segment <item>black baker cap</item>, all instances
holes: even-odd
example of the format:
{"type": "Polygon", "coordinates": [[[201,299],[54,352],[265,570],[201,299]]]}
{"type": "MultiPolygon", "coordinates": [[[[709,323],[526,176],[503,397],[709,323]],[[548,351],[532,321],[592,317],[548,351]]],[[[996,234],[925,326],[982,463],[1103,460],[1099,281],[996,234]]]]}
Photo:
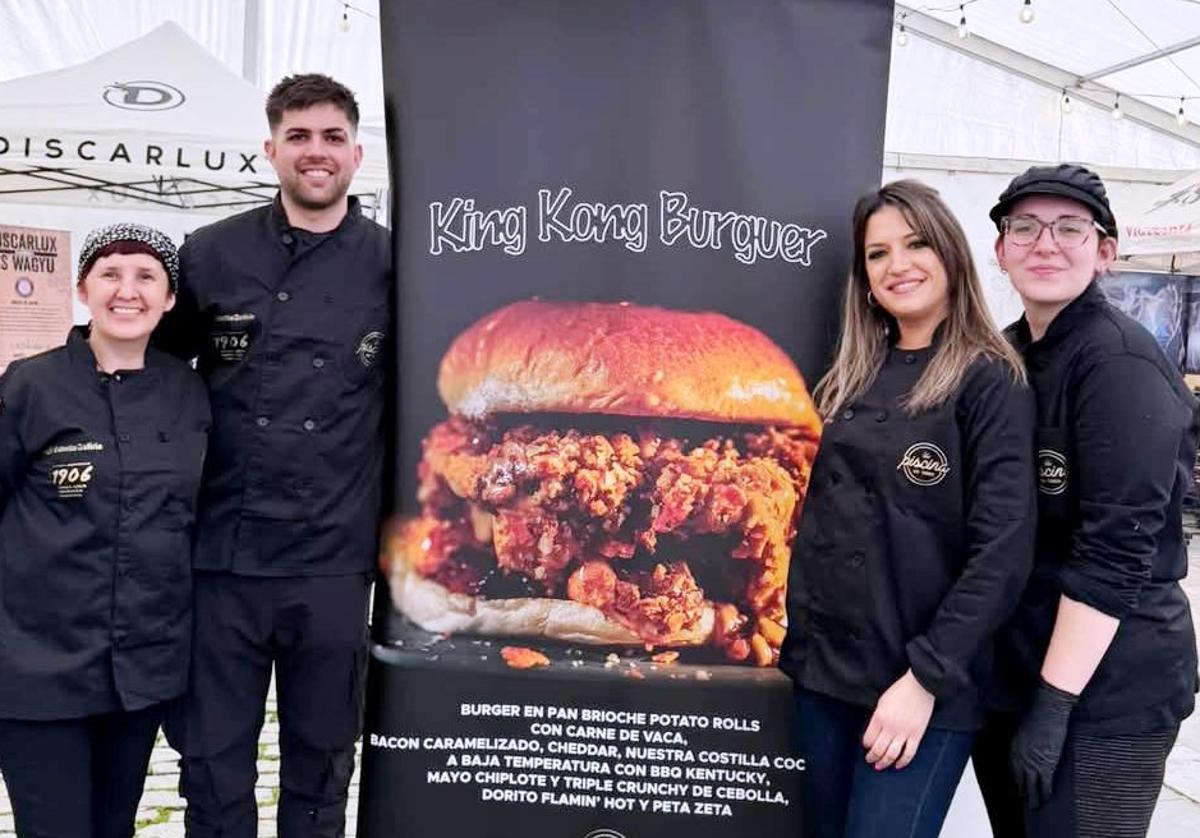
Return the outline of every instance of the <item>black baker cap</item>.
{"type": "Polygon", "coordinates": [[[1106,235],[1115,239],[1118,235],[1118,228],[1109,203],[1105,186],[1098,175],[1086,167],[1076,164],[1065,163],[1054,166],[1034,166],[1014,178],[1000,196],[996,204],[988,214],[999,230],[1003,218],[1008,212],[1012,205],[1022,198],[1032,195],[1055,195],[1075,200],[1089,208],[1095,220],[1104,228],[1106,235]]]}

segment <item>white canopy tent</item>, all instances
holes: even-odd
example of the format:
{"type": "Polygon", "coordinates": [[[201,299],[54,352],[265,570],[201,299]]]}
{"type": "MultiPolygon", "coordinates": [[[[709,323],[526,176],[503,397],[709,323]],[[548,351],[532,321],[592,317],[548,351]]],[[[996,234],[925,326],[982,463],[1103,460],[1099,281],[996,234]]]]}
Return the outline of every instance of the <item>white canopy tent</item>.
{"type": "MultiPolygon", "coordinates": [[[[74,4],[10,2],[0,6],[0,55],[11,58],[8,47],[42,28],[51,14],[63,37],[50,42],[59,48],[79,41],[71,35],[73,24],[90,22],[133,39],[96,54],[84,49],[77,64],[0,81],[0,223],[71,231],[73,260],[87,231],[118,220],[152,224],[180,241],[195,228],[274,197],[277,180],[262,148],[268,133],[264,111],[266,91],[241,77],[174,22],[154,20],[156,25],[141,33],[116,11],[120,3],[74,4]]],[[[386,145],[380,133],[359,129],[365,157],[351,188],[369,213],[382,221],[386,217],[388,180],[386,145]]],[[[76,320],[87,317],[77,304],[76,320]]]]}
{"type": "MultiPolygon", "coordinates": [[[[0,202],[90,204],[101,198],[133,199],[147,206],[172,210],[231,211],[272,199],[277,181],[262,149],[266,129],[261,91],[226,68],[173,23],[167,22],[126,44],[78,65],[0,83],[0,202]]],[[[352,189],[373,209],[387,184],[386,151],[379,140],[367,136],[363,163],[352,189]]]]}

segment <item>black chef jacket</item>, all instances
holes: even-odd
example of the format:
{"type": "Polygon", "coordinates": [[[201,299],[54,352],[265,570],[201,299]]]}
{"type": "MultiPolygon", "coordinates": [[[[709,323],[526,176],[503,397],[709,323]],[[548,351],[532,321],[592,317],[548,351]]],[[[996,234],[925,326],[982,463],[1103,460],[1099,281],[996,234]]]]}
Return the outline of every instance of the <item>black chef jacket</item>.
{"type": "Polygon", "coordinates": [[[391,248],[386,230],[363,216],[353,197],[346,217],[333,232],[321,236],[290,228],[278,197],[273,204],[203,227],[188,238],[181,250],[180,300],[155,339],[182,358],[198,357],[197,367],[211,391],[214,425],[202,490],[194,567],[261,576],[326,575],[365,572],[375,565],[384,454],[384,372],[389,363],[391,248]]]}
{"type": "Polygon", "coordinates": [[[144,369],[107,375],[99,372],[83,327],[72,330],[65,346],[12,364],[0,379],[0,718],[33,720],[64,719],[119,710],[135,710],[178,696],[185,688],[191,640],[191,529],[210,419],[204,384],[183,362],[150,347],[144,369]]]}
{"type": "Polygon", "coordinates": [[[1042,339],[1033,343],[1024,318],[1006,332],[1024,356],[1037,398],[1038,496],[1039,520],[1035,568],[1027,592],[1001,644],[1003,658],[1016,657],[1017,669],[1006,674],[1010,703],[1030,696],[1054,625],[1060,593],[1121,620],[1118,632],[1072,714],[1076,726],[1112,735],[1146,731],[1176,723],[1192,710],[1196,680],[1196,641],[1187,599],[1177,582],[1187,573],[1187,552],[1181,524],[1181,504],[1191,482],[1196,446],[1197,403],[1148,331],[1106,302],[1101,291],[1093,285],[1054,318],[1042,339]]]}
{"type": "Polygon", "coordinates": [[[911,417],[900,406],[936,352],[936,345],[916,352],[892,348],[869,391],[825,424],[790,565],[788,592],[789,629],[780,664],[801,686],[859,706],[873,707],[882,693],[911,667],[919,682],[936,696],[932,727],[969,731],[982,723],[981,687],[988,675],[990,637],[1015,606],[1031,567],[1035,526],[1033,488],[1033,400],[1028,388],[1015,382],[1006,364],[982,358],[971,366],[956,393],[939,407],[911,417]]]}

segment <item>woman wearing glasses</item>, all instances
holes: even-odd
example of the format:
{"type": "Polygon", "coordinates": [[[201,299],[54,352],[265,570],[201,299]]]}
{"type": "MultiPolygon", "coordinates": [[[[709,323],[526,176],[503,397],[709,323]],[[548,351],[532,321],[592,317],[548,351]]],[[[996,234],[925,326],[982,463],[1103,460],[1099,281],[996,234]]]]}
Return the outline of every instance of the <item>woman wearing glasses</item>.
{"type": "Polygon", "coordinates": [[[1144,836],[1161,786],[1165,762],[1183,719],[1192,711],[1197,683],[1196,643],[1188,602],[1178,582],[1187,572],[1186,544],[1181,528],[1181,504],[1191,479],[1196,440],[1196,402],[1149,332],[1108,304],[1094,280],[1110,266],[1117,253],[1117,227],[1101,180],[1085,167],[1034,167],[1013,180],[989,214],[1000,230],[994,251],[1024,303],[1025,315],[1007,333],[1024,357],[1038,402],[1038,539],[1035,568],[1019,609],[997,647],[1006,666],[997,696],[1010,715],[998,716],[977,743],[974,761],[996,836],[1144,836]]]}

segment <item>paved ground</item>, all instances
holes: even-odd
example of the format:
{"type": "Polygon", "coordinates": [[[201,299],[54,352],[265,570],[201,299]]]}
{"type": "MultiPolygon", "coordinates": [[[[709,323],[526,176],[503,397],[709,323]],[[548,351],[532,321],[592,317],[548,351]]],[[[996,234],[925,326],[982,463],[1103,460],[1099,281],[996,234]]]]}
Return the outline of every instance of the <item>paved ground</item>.
{"type": "MultiPolygon", "coordinates": [[[[1200,712],[1185,721],[1176,745],[1169,758],[1164,784],[1150,829],[1149,838],[1197,838],[1200,834],[1200,712]]],[[[974,776],[969,769],[959,788],[942,834],[947,838],[990,838],[991,832],[987,823],[985,811],[974,776]]],[[[1189,547],[1189,573],[1183,584],[1191,602],[1193,615],[1200,622],[1200,536],[1192,536],[1189,547]]]]}
{"type": "MultiPolygon", "coordinates": [[[[1164,786],[1150,831],[1150,838],[1195,838],[1200,835],[1200,714],[1195,714],[1185,723],[1178,742],[1169,759],[1164,786]]],[[[145,789],[138,815],[137,838],[183,838],[183,802],[177,793],[178,771],[177,756],[161,738],[152,756],[145,789]]],[[[275,807],[278,796],[278,735],[273,694],[268,701],[267,722],[260,737],[257,793],[260,815],[259,838],[276,838],[275,807]]],[[[974,776],[968,770],[950,812],[943,834],[947,838],[990,838],[991,834],[974,776]]],[[[1200,620],[1200,538],[1192,538],[1190,552],[1190,573],[1184,584],[1192,602],[1193,612],[1200,620]]],[[[0,783],[0,838],[12,838],[14,831],[11,807],[4,787],[0,783]]],[[[358,789],[357,769],[351,787],[348,811],[347,836],[355,836],[358,789]]]]}
{"type": "MultiPolygon", "coordinates": [[[[137,817],[136,835],[140,838],[180,838],[184,835],[183,820],[184,800],[178,796],[178,754],[168,746],[161,734],[152,755],[144,791],[137,817]]],[[[279,779],[278,731],[273,690],[267,705],[267,721],[260,736],[257,768],[259,775],[256,789],[260,820],[258,833],[261,838],[276,838],[275,818],[279,779]]],[[[10,803],[5,788],[0,783],[0,838],[11,838],[15,835],[10,803]]],[[[355,836],[358,801],[358,772],[356,768],[351,787],[348,811],[347,836],[355,836]]]]}

